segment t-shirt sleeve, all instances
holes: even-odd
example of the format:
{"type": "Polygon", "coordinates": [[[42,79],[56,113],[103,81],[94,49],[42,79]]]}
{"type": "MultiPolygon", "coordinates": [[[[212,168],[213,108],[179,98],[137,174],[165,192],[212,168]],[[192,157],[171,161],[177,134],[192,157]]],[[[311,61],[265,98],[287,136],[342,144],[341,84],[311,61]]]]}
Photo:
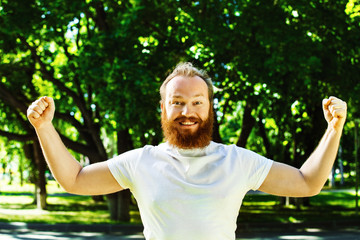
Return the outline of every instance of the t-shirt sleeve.
{"type": "Polygon", "coordinates": [[[113,176],[117,181],[121,187],[125,189],[129,188],[131,189],[133,185],[133,178],[135,170],[136,165],[142,150],[143,149],[136,149],[124,153],[113,158],[107,161],[108,167],[113,176]]]}
{"type": "Polygon", "coordinates": [[[247,178],[248,188],[252,190],[257,190],[262,184],[266,178],[272,166],[273,162],[274,161],[269,159],[249,150],[243,149],[242,150],[243,158],[245,162],[245,164],[244,168],[248,170],[246,172],[247,174],[247,178]]]}

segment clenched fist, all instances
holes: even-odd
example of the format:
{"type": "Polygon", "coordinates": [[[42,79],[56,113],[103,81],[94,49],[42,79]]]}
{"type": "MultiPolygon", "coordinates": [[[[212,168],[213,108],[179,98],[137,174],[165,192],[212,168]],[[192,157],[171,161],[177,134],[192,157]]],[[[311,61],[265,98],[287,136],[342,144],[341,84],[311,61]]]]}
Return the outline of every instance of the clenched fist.
{"type": "Polygon", "coordinates": [[[333,127],[335,129],[342,129],[343,126],[345,122],[347,113],[347,106],[346,102],[342,101],[342,100],[332,96],[327,99],[323,99],[323,106],[324,116],[329,126],[333,127]]]}
{"type": "Polygon", "coordinates": [[[52,120],[54,116],[55,108],[54,100],[50,97],[45,96],[33,102],[29,107],[27,111],[27,116],[30,122],[34,127],[36,129],[38,129],[50,123],[51,123],[52,120]]]}

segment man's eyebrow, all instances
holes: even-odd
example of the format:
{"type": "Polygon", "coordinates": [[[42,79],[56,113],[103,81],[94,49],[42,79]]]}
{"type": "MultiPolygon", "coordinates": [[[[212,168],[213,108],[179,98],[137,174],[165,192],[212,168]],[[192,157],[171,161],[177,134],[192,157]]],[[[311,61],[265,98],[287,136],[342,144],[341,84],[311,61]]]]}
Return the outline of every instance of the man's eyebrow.
{"type": "Polygon", "coordinates": [[[174,96],[169,96],[172,98],[184,98],[180,95],[172,95],[174,96]]]}
{"type": "MultiPolygon", "coordinates": [[[[183,99],[184,97],[180,95],[173,95],[169,97],[172,98],[176,98],[183,99]]],[[[204,94],[200,93],[195,95],[191,98],[204,97],[204,94]]]]}

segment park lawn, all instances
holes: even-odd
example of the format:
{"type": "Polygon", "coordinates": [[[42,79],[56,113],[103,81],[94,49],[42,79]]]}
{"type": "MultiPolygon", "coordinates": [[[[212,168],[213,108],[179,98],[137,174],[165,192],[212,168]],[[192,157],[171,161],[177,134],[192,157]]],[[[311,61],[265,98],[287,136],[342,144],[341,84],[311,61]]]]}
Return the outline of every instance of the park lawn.
{"type": "MultiPolygon", "coordinates": [[[[83,196],[73,195],[66,193],[53,181],[49,181],[47,189],[49,195],[47,200],[48,206],[47,210],[38,210],[33,203],[33,198],[32,194],[34,186],[29,185],[25,185],[21,187],[2,184],[0,188],[0,221],[5,222],[34,222],[49,223],[53,224],[58,223],[68,223],[91,224],[101,223],[116,224],[120,223],[110,220],[106,201],[100,202],[96,202],[89,196],[83,196]]],[[[250,194],[245,197],[240,212],[238,222],[254,223],[258,222],[287,223],[296,223],[321,221],[360,220],[360,216],[355,214],[355,193],[347,191],[336,191],[334,192],[322,192],[317,196],[310,198],[310,206],[297,208],[292,205],[285,207],[280,205],[280,198],[278,197],[265,194],[250,194]]],[[[131,223],[137,224],[141,223],[140,215],[136,206],[132,204],[130,213],[131,217],[131,223]]]]}
{"type": "Polygon", "coordinates": [[[248,223],[261,222],[296,223],[315,222],[352,221],[360,221],[360,214],[357,214],[355,210],[355,192],[344,190],[342,191],[323,191],[318,195],[310,198],[310,206],[303,206],[297,207],[293,205],[285,206],[280,205],[280,198],[278,197],[265,194],[247,195],[244,199],[239,215],[238,222],[244,222],[248,223]]]}
{"type": "MultiPolygon", "coordinates": [[[[111,220],[107,207],[106,201],[102,202],[95,202],[91,197],[85,196],[68,195],[60,196],[49,196],[47,200],[48,206],[46,210],[38,210],[33,203],[33,196],[6,196],[0,195],[0,222],[31,222],[55,224],[56,223],[77,223],[82,224],[107,223],[114,224],[119,222],[111,220]]],[[[137,224],[141,223],[139,214],[137,210],[130,211],[131,217],[131,223],[137,224]]]]}
{"type": "MultiPolygon", "coordinates": [[[[40,210],[33,204],[34,198],[33,199],[34,186],[31,184],[24,184],[23,186],[3,184],[1,181],[0,190],[0,222],[20,222],[47,223],[51,224],[60,223],[77,223],[82,224],[107,223],[114,224],[119,222],[111,220],[106,201],[100,202],[96,202],[89,196],[84,196],[69,194],[64,191],[55,181],[49,181],[47,185],[47,190],[48,194],[47,201],[47,210],[40,210]]],[[[141,223],[140,217],[137,208],[133,206],[130,212],[131,219],[131,223],[137,224],[141,223]]]]}

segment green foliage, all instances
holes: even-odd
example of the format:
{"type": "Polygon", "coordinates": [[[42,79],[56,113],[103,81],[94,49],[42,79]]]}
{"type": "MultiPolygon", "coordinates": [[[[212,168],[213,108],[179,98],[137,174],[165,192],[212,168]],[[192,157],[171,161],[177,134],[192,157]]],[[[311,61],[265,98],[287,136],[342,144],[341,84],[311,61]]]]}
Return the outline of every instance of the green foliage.
{"type": "Polygon", "coordinates": [[[357,0],[351,0],[347,3],[345,11],[350,17],[350,18],[355,20],[355,19],[359,20],[358,19],[360,16],[360,2],[357,0]]]}
{"type": "MultiPolygon", "coordinates": [[[[360,83],[359,79],[360,33],[359,0],[321,1],[187,1],[125,1],[99,0],[76,1],[11,0],[0,2],[0,131],[35,136],[25,117],[26,106],[41,95],[48,95],[55,98],[58,114],[54,121],[67,146],[79,154],[89,157],[91,162],[102,161],[121,151],[116,145],[119,141],[117,133],[124,132],[130,135],[127,146],[131,148],[162,142],[158,89],[167,72],[180,61],[190,61],[209,72],[217,89],[215,96],[216,111],[220,126],[220,134],[224,143],[236,143],[245,127],[242,124],[245,106],[251,108],[251,115],[256,121],[247,141],[247,147],[269,157],[298,166],[303,162],[316,146],[326,126],[322,116],[321,99],[334,94],[348,102],[349,110],[348,121],[342,141],[344,148],[343,158],[348,174],[352,171],[354,119],[359,118],[359,103],[360,83]]],[[[7,137],[11,135],[0,132],[7,137]]]]}

